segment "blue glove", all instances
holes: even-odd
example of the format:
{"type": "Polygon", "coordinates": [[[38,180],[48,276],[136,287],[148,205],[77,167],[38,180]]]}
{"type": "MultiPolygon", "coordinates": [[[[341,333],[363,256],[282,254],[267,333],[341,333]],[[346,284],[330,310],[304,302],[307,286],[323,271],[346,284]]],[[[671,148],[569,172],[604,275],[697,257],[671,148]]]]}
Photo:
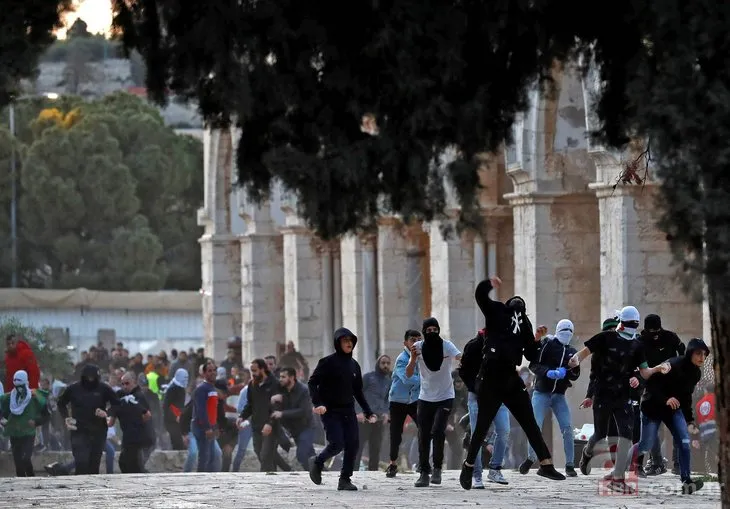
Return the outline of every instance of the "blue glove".
{"type": "Polygon", "coordinates": [[[559,377],[558,375],[558,379],[563,379],[567,375],[567,371],[565,367],[560,367],[555,371],[558,371],[559,377]]]}
{"type": "Polygon", "coordinates": [[[559,372],[556,370],[548,370],[546,374],[547,378],[555,380],[559,379],[559,372]]]}

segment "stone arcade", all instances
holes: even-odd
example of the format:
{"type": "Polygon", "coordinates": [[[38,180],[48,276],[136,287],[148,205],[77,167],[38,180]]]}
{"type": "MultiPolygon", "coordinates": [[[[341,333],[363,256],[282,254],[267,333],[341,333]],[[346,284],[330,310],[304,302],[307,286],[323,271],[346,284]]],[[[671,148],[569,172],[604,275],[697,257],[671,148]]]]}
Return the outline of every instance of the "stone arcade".
{"type": "MultiPolygon", "coordinates": [[[[236,130],[205,132],[205,203],[198,216],[206,231],[200,240],[202,252],[202,285],[206,351],[217,360],[223,359],[229,337],[242,336],[244,360],[276,352],[275,344],[291,340],[310,362],[332,351],[332,331],[341,324],[353,330],[360,339],[355,353],[365,372],[372,369],[378,353],[399,354],[405,328],[419,328],[423,317],[435,315],[442,325],[442,335],[462,346],[484,324],[473,299],[474,285],[488,274],[498,274],[504,279],[499,298],[520,294],[525,300],[534,324],[546,324],[552,329],[559,318],[568,317],[575,323],[578,344],[598,331],[602,320],[627,303],[646,313],[660,313],[665,327],[676,331],[684,340],[702,333],[709,338],[707,314],[700,302],[685,295],[675,277],[670,250],[663,234],[655,227],[656,213],[653,206],[656,183],[614,186],[626,162],[636,157],[592,144],[586,133],[595,125],[590,105],[595,81],[591,76],[584,81],[572,68],[557,73],[557,91],[549,97],[534,91],[531,107],[514,126],[514,144],[484,163],[479,175],[485,187],[480,198],[486,231],[444,240],[437,224],[405,225],[396,217],[381,217],[376,233],[369,236],[349,236],[336,243],[321,242],[302,224],[292,199],[279,193],[264,207],[248,205],[234,189],[236,130]]],[[[572,393],[575,426],[590,420],[590,413],[577,410],[588,376],[582,376],[572,393]]]]}

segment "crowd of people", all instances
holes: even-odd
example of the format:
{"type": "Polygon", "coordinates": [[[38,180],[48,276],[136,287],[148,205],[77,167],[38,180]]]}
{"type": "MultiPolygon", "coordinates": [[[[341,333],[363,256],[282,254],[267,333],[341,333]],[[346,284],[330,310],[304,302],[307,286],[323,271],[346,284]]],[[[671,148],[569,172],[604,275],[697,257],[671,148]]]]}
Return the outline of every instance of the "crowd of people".
{"type": "Polygon", "coordinates": [[[702,487],[702,481],[690,477],[691,450],[700,451],[709,464],[717,465],[717,433],[712,386],[697,387],[709,349],[701,338],[693,338],[686,345],[672,332],[663,329],[658,315],[647,315],[641,331],[639,310],[629,305],[603,323],[602,329],[578,350],[571,346],[575,330],[568,318],[559,320],[552,335],[545,326],[533,327],[520,296],[501,303],[488,296],[500,280],[494,277],[477,285],[475,299],[484,316],[486,326],[461,348],[442,337],[437,317],[424,320],[421,330],[405,331],[402,351],[394,360],[381,354],[373,371],[364,374],[352,356],[358,337],[345,327],[334,332],[334,353],[321,359],[310,375],[307,362],[290,341],[285,355],[254,359],[246,368],[234,349],[219,365],[204,355],[203,349],[132,357],[120,342],[110,353],[100,345],[83,353],[72,381],[50,380],[41,373],[27,343],[13,335],[6,337],[6,392],[0,398],[0,422],[10,443],[18,476],[33,476],[32,453],[39,448],[73,451],[73,462],[45,466],[50,474],[97,474],[104,454],[107,474],[113,472],[116,451],[121,473],[143,473],[154,449],[188,450],[184,471],[214,472],[239,470],[250,443],[263,472],[305,469],[315,484],[321,484],[324,471],[340,469],[338,490],[357,490],[351,479],[356,469],[381,470],[391,479],[404,469],[418,471],[417,488],[442,483],[442,468],[461,469],[460,484],[465,489],[484,489],[483,469],[487,470],[486,482],[509,484],[502,471],[511,467],[526,475],[534,466],[538,475],[554,480],[590,474],[597,443],[605,439],[615,444],[614,467],[605,480],[609,490],[632,493],[624,478],[627,470],[643,477],[667,472],[658,431],[663,422],[674,438],[673,473],[679,474],[683,493],[693,493],[702,487]],[[576,462],[573,421],[566,393],[581,375],[580,363],[591,356],[588,391],[580,406],[593,408],[595,430],[576,462]],[[556,469],[541,430],[549,409],[555,417],[562,436],[565,455],[564,475],[556,469]],[[287,453],[295,445],[297,465],[290,464],[287,453]]]}

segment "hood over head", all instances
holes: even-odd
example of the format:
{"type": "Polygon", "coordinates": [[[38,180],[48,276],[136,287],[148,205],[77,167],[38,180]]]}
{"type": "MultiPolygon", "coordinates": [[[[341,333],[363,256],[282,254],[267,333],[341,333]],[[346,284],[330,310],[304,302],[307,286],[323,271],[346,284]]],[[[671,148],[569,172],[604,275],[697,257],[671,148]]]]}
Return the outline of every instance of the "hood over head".
{"type": "Polygon", "coordinates": [[[515,311],[522,313],[526,313],[526,306],[525,302],[523,298],[519,296],[513,296],[504,303],[509,308],[515,311]]]}
{"type": "Polygon", "coordinates": [[[436,318],[431,317],[423,320],[422,331],[424,338],[421,350],[423,360],[427,368],[431,371],[439,371],[443,362],[443,340],[440,336],[440,326],[436,318]],[[436,327],[439,332],[425,332],[428,327],[436,327]]]}
{"type": "Polygon", "coordinates": [[[87,364],[82,368],[80,380],[83,386],[90,389],[94,389],[99,385],[101,377],[99,368],[94,364],[87,364]]]}
{"type": "Polygon", "coordinates": [[[661,319],[659,315],[654,314],[650,314],[645,317],[644,324],[644,329],[649,330],[660,330],[662,327],[661,319]]]}
{"type": "Polygon", "coordinates": [[[219,380],[223,380],[227,379],[227,372],[225,367],[221,367],[219,366],[216,371],[216,379],[219,380]]]}
{"type": "Polygon", "coordinates": [[[685,355],[686,359],[690,359],[695,351],[702,350],[704,351],[706,355],[710,355],[710,350],[704,340],[700,338],[692,338],[688,343],[685,355]]]}
{"type": "Polygon", "coordinates": [[[563,319],[558,322],[556,328],[555,337],[564,345],[568,345],[570,342],[574,334],[574,327],[573,322],[567,319],[563,319]]]}
{"type": "Polygon", "coordinates": [[[422,326],[422,331],[421,329],[422,334],[426,334],[425,330],[429,327],[436,327],[438,330],[438,334],[440,334],[440,325],[438,321],[435,317],[429,317],[424,320],[422,326]]]}
{"type": "Polygon", "coordinates": [[[186,388],[189,382],[189,374],[187,370],[183,368],[178,368],[175,373],[171,384],[176,385],[183,388],[186,388]]]}
{"type": "Polygon", "coordinates": [[[620,336],[624,339],[631,340],[635,339],[640,322],[640,315],[637,309],[633,306],[624,306],[619,313],[620,324],[617,330],[620,336]]]}
{"type": "Polygon", "coordinates": [[[357,343],[357,336],[348,329],[346,328],[338,328],[334,333],[334,347],[336,352],[341,354],[345,353],[341,350],[340,343],[341,339],[348,336],[352,338],[353,342],[353,350],[357,343]]]}

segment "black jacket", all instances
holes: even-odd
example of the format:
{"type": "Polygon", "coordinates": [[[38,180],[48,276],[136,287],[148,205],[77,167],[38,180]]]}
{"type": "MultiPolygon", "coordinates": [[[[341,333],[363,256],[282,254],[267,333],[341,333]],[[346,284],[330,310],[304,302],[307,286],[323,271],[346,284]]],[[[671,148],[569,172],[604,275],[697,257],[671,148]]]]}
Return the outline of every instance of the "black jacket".
{"type": "Polygon", "coordinates": [[[270,417],[272,409],[270,398],[277,393],[278,384],[273,375],[270,374],[264,378],[260,384],[254,384],[253,380],[249,383],[247,393],[247,402],[239,417],[243,419],[250,419],[253,432],[260,433],[263,427],[267,424],[271,424],[270,417]]]}
{"type": "Polygon", "coordinates": [[[194,410],[194,405],[192,399],[183,409],[180,418],[179,422],[182,436],[188,435],[191,431],[191,427],[194,410]]]}
{"type": "Polygon", "coordinates": [[[334,338],[335,353],[321,359],[312,374],[308,383],[311,399],[314,407],[325,406],[328,412],[354,413],[354,402],[356,398],[366,417],[373,415],[369,405],[364,396],[361,369],[358,363],[353,359],[351,354],[345,354],[340,347],[340,340],[347,336],[353,337],[354,345],[358,342],[356,337],[349,329],[342,328],[335,331],[334,338]]]}
{"type": "Polygon", "coordinates": [[[154,427],[151,417],[146,423],[142,416],[150,410],[149,402],[139,387],[135,387],[131,393],[127,394],[120,390],[117,394],[120,404],[112,409],[111,415],[118,418],[122,432],[122,446],[152,446],[155,442],[155,434],[154,427]]]}
{"type": "Polygon", "coordinates": [[[558,339],[553,336],[548,336],[541,341],[538,356],[535,360],[530,363],[529,368],[536,376],[535,385],[535,390],[542,393],[549,393],[564,394],[568,388],[572,386],[571,381],[577,380],[580,374],[580,367],[568,369],[568,363],[571,357],[576,353],[576,349],[568,345],[563,345],[558,339]],[[567,371],[565,378],[558,380],[547,378],[547,372],[558,368],[563,366],[567,371]]]}
{"type": "Polygon", "coordinates": [[[489,280],[484,280],[478,284],[475,293],[475,299],[485,318],[486,337],[484,343],[483,358],[486,363],[503,369],[514,370],[516,366],[521,365],[523,355],[529,362],[537,358],[540,343],[536,342],[532,325],[526,314],[521,298],[513,297],[505,303],[493,300],[488,296],[493,287],[489,280]]]}
{"type": "Polygon", "coordinates": [[[468,391],[476,394],[476,380],[479,373],[482,362],[483,349],[485,338],[485,330],[483,329],[478,332],[476,336],[472,339],[464,346],[461,360],[458,368],[458,372],[468,391]]]}
{"type": "Polygon", "coordinates": [[[642,331],[639,339],[642,345],[647,362],[650,367],[654,367],[669,359],[685,354],[686,348],[679,337],[672,331],[662,329],[655,333],[650,333],[645,330],[642,331]]]}
{"type": "Polygon", "coordinates": [[[293,437],[297,437],[301,432],[310,427],[312,423],[313,409],[308,389],[306,385],[297,381],[290,392],[284,388],[280,387],[278,393],[282,395],[283,401],[277,407],[283,413],[280,421],[283,427],[287,429],[293,437]]]}
{"type": "Polygon", "coordinates": [[[97,409],[105,410],[110,406],[116,406],[120,403],[113,389],[107,384],[100,382],[99,370],[95,365],[87,364],[82,369],[81,378],[93,377],[97,382],[89,384],[83,381],[74,382],[65,389],[57,402],[58,410],[63,418],[72,417],[76,420],[77,433],[89,433],[98,434],[107,432],[107,424],[106,419],[97,417],[95,413],[97,409]]]}
{"type": "Polygon", "coordinates": [[[165,392],[163,400],[163,407],[164,423],[167,425],[174,425],[177,421],[177,417],[182,411],[185,405],[186,393],[184,388],[174,384],[170,384],[165,392]]]}
{"type": "Polygon", "coordinates": [[[694,421],[692,394],[702,375],[701,369],[692,363],[692,354],[699,348],[703,348],[708,351],[703,341],[700,345],[692,345],[696,340],[692,340],[684,355],[670,359],[671,371],[666,374],[656,373],[647,380],[645,389],[641,402],[641,410],[648,417],[652,419],[667,419],[674,412],[666,404],[668,399],[674,397],[680,402],[680,407],[685,417],[688,424],[694,421]]]}

